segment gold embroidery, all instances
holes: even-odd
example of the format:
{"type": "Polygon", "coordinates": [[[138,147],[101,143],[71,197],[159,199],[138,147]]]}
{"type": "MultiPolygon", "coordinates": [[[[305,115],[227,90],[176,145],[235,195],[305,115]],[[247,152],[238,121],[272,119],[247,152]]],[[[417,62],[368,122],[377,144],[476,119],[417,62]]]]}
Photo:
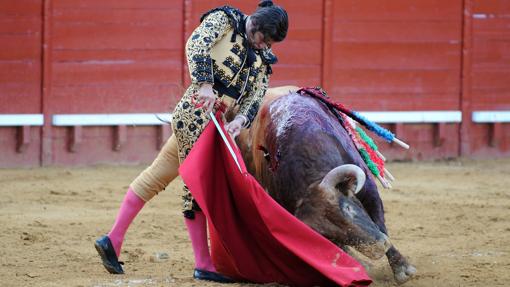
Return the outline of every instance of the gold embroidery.
{"type": "MultiPolygon", "coordinates": [[[[231,20],[224,11],[216,11],[207,15],[200,25],[194,31],[186,43],[186,52],[192,84],[188,88],[172,113],[172,127],[178,143],[178,155],[181,163],[185,158],[209,121],[203,109],[194,107],[192,99],[203,82],[214,83],[215,79],[220,81],[226,86],[231,86],[242,93],[236,102],[237,106],[232,108],[229,112],[237,111],[247,119],[245,127],[250,125],[258,111],[259,106],[268,87],[269,76],[268,72],[269,65],[263,62],[260,53],[256,53],[256,60],[251,67],[245,67],[247,56],[247,52],[240,35],[235,36],[235,42],[231,42],[234,31],[231,20]]],[[[193,199],[187,187],[185,187],[183,197],[183,210],[189,210],[193,209],[193,199]]],[[[268,54],[271,51],[263,51],[268,54]]]]}

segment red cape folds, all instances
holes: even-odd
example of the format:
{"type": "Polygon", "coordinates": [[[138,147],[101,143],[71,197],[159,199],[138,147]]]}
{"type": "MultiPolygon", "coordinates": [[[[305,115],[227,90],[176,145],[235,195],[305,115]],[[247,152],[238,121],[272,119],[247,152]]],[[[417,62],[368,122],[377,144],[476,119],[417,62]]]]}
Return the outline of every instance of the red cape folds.
{"type": "Polygon", "coordinates": [[[270,197],[259,183],[247,172],[240,152],[228,137],[241,164],[241,173],[212,121],[206,128],[181,166],[180,174],[208,219],[211,236],[211,245],[213,260],[219,272],[238,280],[259,283],[269,283],[273,282],[293,286],[366,286],[372,282],[361,265],[335,245],[290,214],[270,197]]]}

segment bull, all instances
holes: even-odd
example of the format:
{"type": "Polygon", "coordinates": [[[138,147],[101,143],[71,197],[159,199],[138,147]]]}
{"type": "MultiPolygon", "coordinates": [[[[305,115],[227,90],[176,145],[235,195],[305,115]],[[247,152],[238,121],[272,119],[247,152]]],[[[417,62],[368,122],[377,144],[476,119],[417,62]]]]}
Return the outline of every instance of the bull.
{"type": "Polygon", "coordinates": [[[416,273],[415,269],[390,241],[385,223],[383,204],[374,180],[366,175],[369,171],[367,167],[346,131],[326,106],[314,98],[296,93],[297,87],[287,86],[269,90],[250,129],[243,131],[238,138],[238,143],[247,165],[248,170],[277,202],[292,214],[341,248],[347,250],[351,247],[370,259],[378,259],[386,255],[397,283],[406,282],[416,273]]]}

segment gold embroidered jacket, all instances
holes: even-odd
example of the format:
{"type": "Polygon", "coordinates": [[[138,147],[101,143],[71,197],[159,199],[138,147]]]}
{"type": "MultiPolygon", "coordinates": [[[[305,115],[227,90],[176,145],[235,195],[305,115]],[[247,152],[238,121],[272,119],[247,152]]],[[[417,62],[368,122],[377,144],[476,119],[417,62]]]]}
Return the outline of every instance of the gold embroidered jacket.
{"type": "Polygon", "coordinates": [[[257,113],[268,86],[271,69],[271,64],[276,63],[277,59],[270,49],[258,50],[252,49],[248,43],[245,31],[245,25],[246,15],[234,8],[227,6],[213,9],[202,16],[201,23],[194,31],[188,40],[186,46],[186,52],[192,83],[197,84],[206,82],[213,84],[215,90],[222,94],[225,94],[236,99],[239,105],[238,113],[245,116],[248,120],[245,124],[246,128],[250,125],[257,113]]]}

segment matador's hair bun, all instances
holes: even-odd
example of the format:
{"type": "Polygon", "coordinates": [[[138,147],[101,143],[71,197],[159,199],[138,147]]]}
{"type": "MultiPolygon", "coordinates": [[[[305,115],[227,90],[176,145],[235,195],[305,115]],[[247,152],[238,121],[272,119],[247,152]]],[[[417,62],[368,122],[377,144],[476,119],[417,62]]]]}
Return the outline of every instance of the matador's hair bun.
{"type": "Polygon", "coordinates": [[[263,0],[259,2],[258,7],[270,7],[274,5],[272,0],[263,0]]]}

